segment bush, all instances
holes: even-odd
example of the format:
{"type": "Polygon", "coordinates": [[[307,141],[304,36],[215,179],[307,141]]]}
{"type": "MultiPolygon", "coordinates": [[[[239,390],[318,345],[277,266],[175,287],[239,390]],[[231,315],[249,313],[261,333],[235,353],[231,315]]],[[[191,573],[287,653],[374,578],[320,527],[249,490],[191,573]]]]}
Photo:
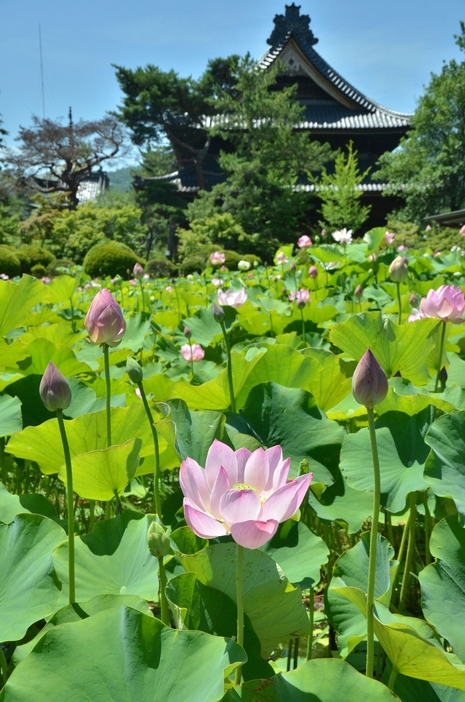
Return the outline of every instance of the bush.
{"type": "Polygon", "coordinates": [[[42,278],[46,275],[47,271],[45,267],[41,264],[35,264],[31,269],[31,275],[32,275],[37,278],[42,278]]]}
{"type": "Polygon", "coordinates": [[[0,245],[0,273],[6,274],[11,278],[20,275],[21,271],[21,266],[20,261],[16,255],[15,251],[12,247],[0,245]]]}
{"type": "Polygon", "coordinates": [[[44,269],[54,261],[55,257],[51,252],[45,249],[30,245],[32,246],[23,246],[15,251],[16,255],[20,262],[21,266],[21,274],[27,274],[31,273],[33,267],[37,265],[42,265],[44,269]]]}
{"type": "Polygon", "coordinates": [[[84,272],[92,277],[102,277],[109,276],[113,277],[119,275],[125,279],[132,277],[133,268],[136,262],[143,263],[129,247],[123,244],[113,241],[107,241],[96,244],[89,250],[84,259],[83,266],[84,272]]]}
{"type": "Polygon", "coordinates": [[[164,256],[162,255],[152,259],[147,263],[145,267],[145,271],[152,277],[157,278],[167,278],[172,277],[177,275],[177,266],[164,256]]]}
{"type": "Polygon", "coordinates": [[[63,270],[58,269],[68,269],[77,265],[72,261],[68,259],[54,259],[47,268],[47,275],[53,277],[63,275],[63,270]]]}
{"type": "Polygon", "coordinates": [[[224,253],[226,258],[224,264],[228,269],[232,271],[237,270],[239,261],[244,260],[248,260],[246,256],[240,254],[235,251],[226,250],[224,253]]]}
{"type": "Polygon", "coordinates": [[[183,259],[179,266],[180,272],[184,275],[186,275],[197,272],[200,273],[204,270],[206,262],[205,256],[201,254],[196,254],[183,259]]]}
{"type": "Polygon", "coordinates": [[[262,264],[262,261],[260,257],[254,254],[246,254],[242,256],[242,260],[244,260],[248,262],[253,266],[262,264]]]}

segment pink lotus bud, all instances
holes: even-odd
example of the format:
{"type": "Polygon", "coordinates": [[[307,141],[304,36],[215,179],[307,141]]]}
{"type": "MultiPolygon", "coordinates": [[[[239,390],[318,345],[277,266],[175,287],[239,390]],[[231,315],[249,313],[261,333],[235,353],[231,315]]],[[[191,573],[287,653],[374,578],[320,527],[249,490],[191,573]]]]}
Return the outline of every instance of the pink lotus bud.
{"type": "Polygon", "coordinates": [[[409,248],[404,245],[399,245],[397,250],[400,252],[407,252],[409,248]]]}
{"type": "Polygon", "coordinates": [[[392,233],[386,232],[384,236],[384,241],[385,241],[387,245],[391,245],[393,242],[395,237],[395,233],[392,233]]]}
{"type": "Polygon", "coordinates": [[[281,265],[287,263],[288,261],[288,257],[283,253],[285,252],[280,252],[276,257],[276,263],[281,265]]]}
{"type": "Polygon", "coordinates": [[[416,308],[418,301],[417,297],[415,293],[412,293],[409,298],[409,302],[410,306],[416,308]]]}
{"type": "Polygon", "coordinates": [[[314,279],[318,277],[318,270],[316,266],[315,265],[311,265],[309,269],[309,276],[314,279]]]}
{"type": "Polygon", "coordinates": [[[62,410],[68,408],[72,400],[71,390],[67,381],[63,375],[53,363],[49,362],[46,369],[39,386],[39,392],[42,400],[46,408],[50,411],[62,410]]]}
{"type": "Polygon", "coordinates": [[[388,381],[385,373],[370,349],[368,349],[360,360],[353,375],[352,382],[352,391],[355,399],[359,403],[370,409],[384,400],[388,391],[388,381]]]}
{"type": "Polygon", "coordinates": [[[301,248],[305,248],[311,246],[312,244],[311,238],[307,235],[303,235],[298,239],[297,243],[300,249],[301,248]]]}
{"type": "Polygon", "coordinates": [[[304,289],[301,289],[296,292],[291,292],[289,295],[289,300],[294,301],[295,299],[296,304],[299,309],[303,309],[303,308],[310,299],[310,295],[308,290],[304,289]]]}
{"type": "Polygon", "coordinates": [[[465,223],[461,228],[459,232],[459,233],[461,236],[465,236],[465,223]]]}
{"type": "Polygon", "coordinates": [[[204,357],[205,353],[202,347],[198,344],[195,343],[191,345],[187,344],[182,345],[181,350],[181,354],[184,359],[188,362],[192,361],[195,362],[201,361],[204,357]]]}
{"type": "Polygon", "coordinates": [[[296,270],[296,266],[295,262],[291,262],[290,267],[289,265],[289,269],[292,273],[293,272],[296,270]]]}
{"type": "Polygon", "coordinates": [[[133,269],[133,274],[136,279],[142,279],[144,276],[145,271],[141,264],[138,262],[136,262],[133,269]]]}
{"type": "Polygon", "coordinates": [[[324,227],[321,231],[321,236],[324,237],[326,236],[327,232],[327,231],[324,227]]]}
{"type": "Polygon", "coordinates": [[[191,329],[186,325],[184,328],[183,332],[185,337],[189,339],[191,338],[192,334],[191,329]]]}
{"type": "Polygon", "coordinates": [[[360,283],[356,288],[354,292],[354,295],[358,298],[360,299],[362,297],[363,293],[363,289],[360,283]]]}
{"type": "Polygon", "coordinates": [[[120,307],[108,289],[105,288],[98,292],[91,304],[85,319],[85,327],[93,343],[101,345],[105,343],[109,346],[115,347],[120,343],[126,329],[126,324],[120,307]]]}
{"type": "Polygon", "coordinates": [[[377,257],[376,253],[372,253],[369,257],[370,262],[375,262],[377,258],[377,257]]]}
{"type": "Polygon", "coordinates": [[[389,270],[389,274],[392,281],[398,283],[403,282],[406,278],[408,274],[408,258],[401,256],[397,256],[390,265],[389,270]]]}

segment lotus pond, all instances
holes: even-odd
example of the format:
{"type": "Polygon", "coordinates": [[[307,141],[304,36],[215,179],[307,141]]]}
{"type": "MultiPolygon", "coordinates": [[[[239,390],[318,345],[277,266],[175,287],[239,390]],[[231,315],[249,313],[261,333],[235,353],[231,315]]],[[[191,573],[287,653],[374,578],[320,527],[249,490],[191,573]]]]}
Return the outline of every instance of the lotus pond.
{"type": "Polygon", "coordinates": [[[398,251],[384,230],[373,230],[363,240],[279,249],[272,267],[242,265],[235,274],[221,268],[221,254],[204,273],[174,280],[150,280],[138,269],[135,280],[87,280],[78,272],[43,281],[27,276],[0,284],[0,702],[351,702],[355,700],[457,702],[465,700],[465,383],[465,267],[462,252],[398,251]]]}

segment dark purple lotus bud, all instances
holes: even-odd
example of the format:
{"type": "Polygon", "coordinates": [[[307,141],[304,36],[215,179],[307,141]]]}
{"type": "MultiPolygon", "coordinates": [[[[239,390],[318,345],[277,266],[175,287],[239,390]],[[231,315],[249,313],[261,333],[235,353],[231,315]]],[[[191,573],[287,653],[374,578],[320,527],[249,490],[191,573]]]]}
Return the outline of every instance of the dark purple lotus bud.
{"type": "Polygon", "coordinates": [[[71,403],[72,396],[70,387],[66,379],[63,375],[53,363],[49,362],[41,381],[39,388],[39,393],[44,404],[49,411],[53,411],[67,409],[71,403]]]}
{"type": "Polygon", "coordinates": [[[213,315],[213,316],[216,322],[221,324],[224,321],[225,317],[224,311],[222,307],[215,303],[214,302],[212,307],[213,315]]]}
{"type": "Polygon", "coordinates": [[[352,391],[355,399],[359,403],[370,409],[384,400],[388,391],[388,381],[385,373],[370,349],[368,349],[360,360],[353,375],[352,382],[352,391]]]}
{"type": "Polygon", "coordinates": [[[185,337],[188,339],[190,339],[192,335],[191,329],[186,325],[184,328],[183,332],[185,337]]]}

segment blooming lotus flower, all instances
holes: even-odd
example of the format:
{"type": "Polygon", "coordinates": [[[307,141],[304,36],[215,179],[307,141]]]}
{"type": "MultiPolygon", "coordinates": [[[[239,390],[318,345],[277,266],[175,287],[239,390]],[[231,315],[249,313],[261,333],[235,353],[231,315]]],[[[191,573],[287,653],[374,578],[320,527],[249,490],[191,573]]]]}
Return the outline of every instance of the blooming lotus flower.
{"type": "Polygon", "coordinates": [[[283,251],[276,255],[276,263],[282,265],[288,262],[289,259],[287,258],[283,251]]]}
{"type": "Polygon", "coordinates": [[[288,480],[290,458],[283,460],[281,446],[276,446],[266,450],[260,448],[252,453],[244,447],[236,451],[215,439],[208,452],[204,470],[195,460],[188,458],[180,465],[180,483],[184,496],[184,513],[187,524],[195,534],[203,538],[213,538],[228,534],[241,546],[251,549],[259,548],[276,534],[278,524],[290,518],[298,509],[307,491],[313,474],[303,475],[294,480],[288,480]]]}
{"type": "Polygon", "coordinates": [[[407,252],[409,248],[403,245],[399,245],[397,249],[400,252],[407,252]]]}
{"type": "Polygon", "coordinates": [[[298,240],[297,243],[299,247],[299,248],[303,248],[308,247],[312,245],[312,242],[310,237],[306,235],[302,235],[298,240]]]}
{"type": "Polygon", "coordinates": [[[425,318],[425,317],[419,309],[415,308],[413,308],[411,313],[408,318],[408,322],[412,322],[425,318]]]}
{"type": "Polygon", "coordinates": [[[386,375],[376,358],[369,348],[359,361],[352,378],[352,390],[355,400],[369,409],[371,409],[386,398],[388,390],[388,383],[386,375]]]}
{"type": "Polygon", "coordinates": [[[222,306],[229,306],[234,308],[238,308],[246,302],[247,298],[247,293],[244,287],[236,291],[232,289],[229,289],[225,292],[219,288],[218,293],[218,303],[222,306]]]}
{"type": "Polygon", "coordinates": [[[238,264],[238,269],[242,271],[246,271],[250,269],[251,267],[251,263],[248,261],[244,260],[240,260],[238,264]]]}
{"type": "Polygon", "coordinates": [[[166,286],[165,290],[167,291],[165,292],[171,293],[173,289],[173,287],[169,285],[170,286],[166,286]]]}
{"type": "Polygon", "coordinates": [[[342,245],[347,245],[351,244],[352,240],[352,230],[348,230],[344,227],[342,230],[333,232],[332,236],[334,240],[342,245]]]}
{"type": "Polygon", "coordinates": [[[224,264],[226,258],[224,253],[217,251],[210,254],[210,262],[214,265],[219,265],[224,264]]]}
{"type": "Polygon", "coordinates": [[[309,302],[310,294],[308,290],[305,289],[301,289],[296,292],[291,292],[289,295],[289,301],[294,301],[295,300],[298,306],[305,306],[306,303],[309,302]]]}
{"type": "Polygon", "coordinates": [[[200,361],[205,357],[205,353],[202,347],[198,344],[194,343],[193,345],[185,344],[181,346],[181,354],[184,359],[188,362],[196,362],[200,361]]]}
{"type": "Polygon", "coordinates": [[[215,287],[219,287],[222,283],[223,282],[221,278],[214,276],[211,280],[211,282],[215,287]]]}
{"type": "Polygon", "coordinates": [[[384,236],[384,240],[387,245],[392,245],[395,237],[395,233],[392,233],[386,232],[384,236]]]}
{"type": "Polygon", "coordinates": [[[71,390],[66,379],[56,366],[50,361],[47,366],[39,387],[39,393],[46,408],[50,411],[62,410],[68,408],[72,400],[71,390]]]}
{"type": "Polygon", "coordinates": [[[445,322],[450,321],[454,323],[459,323],[463,321],[462,318],[465,311],[465,298],[461,289],[451,285],[447,286],[443,285],[437,290],[430,289],[427,296],[421,300],[420,307],[420,311],[424,317],[436,318],[445,322]]]}
{"type": "Polygon", "coordinates": [[[126,324],[120,306],[108,289],[105,288],[98,292],[91,304],[86,316],[84,324],[92,342],[100,345],[105,343],[109,346],[115,347],[120,343],[126,329],[126,324]]]}

